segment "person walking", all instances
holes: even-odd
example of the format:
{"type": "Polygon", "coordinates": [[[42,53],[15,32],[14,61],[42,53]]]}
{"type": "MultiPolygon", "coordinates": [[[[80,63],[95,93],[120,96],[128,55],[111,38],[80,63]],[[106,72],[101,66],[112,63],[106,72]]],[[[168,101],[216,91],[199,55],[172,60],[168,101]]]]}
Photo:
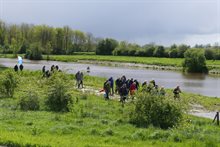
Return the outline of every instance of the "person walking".
{"type": "Polygon", "coordinates": [[[111,84],[109,80],[107,80],[104,84],[103,88],[105,92],[105,99],[109,100],[107,99],[109,99],[109,94],[111,90],[111,84]]]}
{"type": "Polygon", "coordinates": [[[111,89],[110,94],[113,95],[114,95],[114,81],[112,77],[110,77],[108,81],[110,81],[110,85],[111,89]]]}
{"type": "Polygon", "coordinates": [[[80,75],[80,71],[79,71],[75,74],[76,84],[79,89],[80,87],[80,82],[81,78],[80,75]]]}
{"type": "Polygon", "coordinates": [[[181,91],[179,86],[178,86],[173,90],[174,96],[175,101],[176,99],[180,99],[180,95],[181,91]]]}

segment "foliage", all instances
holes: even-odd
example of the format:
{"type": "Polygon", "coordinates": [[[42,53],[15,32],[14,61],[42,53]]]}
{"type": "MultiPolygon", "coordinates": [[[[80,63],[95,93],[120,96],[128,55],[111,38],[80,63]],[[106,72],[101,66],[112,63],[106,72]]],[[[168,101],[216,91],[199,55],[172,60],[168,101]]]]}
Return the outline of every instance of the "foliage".
{"type": "Polygon", "coordinates": [[[27,91],[20,97],[18,104],[20,105],[20,109],[25,111],[32,110],[39,110],[40,106],[39,101],[39,97],[37,93],[37,92],[32,89],[31,89],[27,91]]]}
{"type": "MultiPolygon", "coordinates": [[[[141,46],[134,43],[128,43],[125,41],[118,42],[117,40],[108,38],[104,39],[100,38],[96,38],[92,33],[86,33],[79,30],[74,30],[67,26],[56,28],[46,25],[35,25],[27,24],[23,23],[19,25],[12,24],[8,24],[1,20],[0,21],[0,52],[5,53],[13,53],[15,57],[17,53],[24,53],[28,55],[35,51],[30,49],[30,45],[37,43],[41,46],[41,53],[49,55],[49,54],[62,55],[72,55],[78,52],[95,52],[99,55],[111,55],[113,54],[119,56],[130,56],[153,57],[161,57],[180,58],[184,58],[184,53],[191,47],[187,45],[183,44],[179,45],[171,45],[170,47],[166,47],[152,43],[141,46]]],[[[212,46],[208,44],[209,45],[195,45],[195,48],[200,48],[206,51],[205,55],[207,59],[218,60],[220,59],[220,48],[218,43],[212,46]]]]}
{"type": "Polygon", "coordinates": [[[139,127],[147,127],[152,124],[154,126],[159,127],[163,129],[171,128],[178,124],[183,114],[182,109],[178,103],[174,102],[174,101],[164,97],[149,95],[145,93],[142,93],[137,95],[137,99],[135,103],[135,107],[133,112],[131,112],[131,117],[130,115],[131,122],[139,127]]]}
{"type": "Polygon", "coordinates": [[[108,38],[107,38],[105,39],[104,39],[98,42],[98,44],[96,50],[96,54],[99,55],[112,55],[113,50],[118,46],[118,42],[116,40],[108,38]]]}
{"type": "Polygon", "coordinates": [[[25,58],[33,60],[41,60],[42,58],[42,49],[39,43],[35,43],[30,45],[30,49],[26,52],[25,57],[25,58]]]}
{"type": "Polygon", "coordinates": [[[184,55],[185,59],[184,58],[183,66],[184,70],[188,72],[203,73],[208,73],[208,69],[206,65],[206,59],[204,55],[204,52],[202,50],[196,49],[189,49],[191,50],[187,50],[184,55]]]}
{"type": "Polygon", "coordinates": [[[18,80],[18,79],[15,74],[12,70],[6,70],[6,72],[5,70],[0,78],[0,87],[1,85],[0,89],[1,93],[2,93],[9,97],[13,97],[16,86],[17,88],[18,82],[17,84],[18,80]]]}
{"type": "Polygon", "coordinates": [[[210,49],[205,49],[205,55],[206,59],[211,60],[209,59],[214,59],[214,51],[210,49]]]}
{"type": "MultiPolygon", "coordinates": [[[[79,99],[70,112],[64,113],[46,111],[41,107],[42,111],[23,111],[12,109],[17,103],[17,99],[23,94],[23,90],[30,88],[38,92],[39,102],[46,99],[49,87],[55,80],[55,78],[42,78],[42,74],[41,71],[29,71],[25,70],[19,76],[19,84],[13,99],[8,97],[0,99],[0,118],[1,122],[0,129],[0,144],[3,146],[141,146],[180,146],[184,147],[189,146],[219,146],[220,142],[219,138],[220,134],[220,127],[212,123],[213,120],[195,117],[185,114],[182,120],[178,126],[171,129],[160,129],[151,125],[147,128],[139,128],[129,123],[129,113],[133,106],[133,103],[126,103],[123,109],[117,100],[104,101],[102,97],[87,93],[85,94],[87,98],[80,99],[83,91],[78,91],[73,88],[68,90],[68,92],[72,92],[74,96],[79,97],[79,99]]],[[[200,96],[200,95],[184,93],[181,97],[190,99],[190,103],[194,102],[208,105],[207,109],[215,110],[219,108],[220,99],[200,96]]],[[[85,85],[96,89],[100,88],[105,80],[102,78],[86,76],[85,79],[85,85]]],[[[74,77],[74,75],[58,73],[60,78],[67,84],[74,85],[71,81],[74,77]]],[[[172,91],[168,89],[167,94],[172,96],[172,91]]],[[[0,71],[0,76],[5,75],[4,71],[0,71]]],[[[186,102],[179,101],[181,105],[186,102]]]]}
{"type": "Polygon", "coordinates": [[[68,92],[69,88],[68,85],[65,84],[65,82],[61,76],[63,75],[61,74],[57,73],[53,75],[50,80],[51,80],[50,85],[48,92],[47,100],[46,101],[46,105],[48,106],[49,110],[60,112],[65,112],[70,110],[69,107],[73,102],[72,100],[72,96],[68,92]]]}
{"type": "Polygon", "coordinates": [[[165,53],[165,50],[163,46],[157,46],[154,52],[154,56],[157,57],[164,57],[165,53]]]}

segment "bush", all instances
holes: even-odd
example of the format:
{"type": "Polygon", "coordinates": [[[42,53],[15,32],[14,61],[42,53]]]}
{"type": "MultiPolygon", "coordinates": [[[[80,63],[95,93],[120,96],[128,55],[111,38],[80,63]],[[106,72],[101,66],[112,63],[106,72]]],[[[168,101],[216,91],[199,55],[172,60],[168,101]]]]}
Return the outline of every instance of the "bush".
{"type": "Polygon", "coordinates": [[[215,59],[214,58],[214,50],[209,49],[205,49],[205,56],[207,60],[215,59]]]}
{"type": "Polygon", "coordinates": [[[206,65],[206,59],[204,55],[204,51],[203,50],[195,49],[190,49],[188,50],[184,53],[184,55],[185,59],[183,63],[183,67],[184,71],[190,72],[193,73],[208,73],[208,69],[206,65]]]}
{"type": "Polygon", "coordinates": [[[69,87],[66,83],[64,79],[62,78],[62,74],[57,73],[53,73],[55,74],[50,78],[52,78],[51,81],[50,85],[46,102],[47,107],[48,105],[49,110],[60,112],[60,111],[65,112],[70,110],[68,106],[68,105],[73,103],[71,95],[68,93],[69,87]]]}
{"type": "Polygon", "coordinates": [[[139,127],[147,127],[151,124],[154,126],[159,127],[163,129],[166,129],[175,126],[179,122],[182,117],[182,108],[174,101],[170,100],[167,98],[156,96],[141,93],[143,94],[137,94],[137,100],[134,105],[135,106],[133,111],[131,112],[130,117],[130,122],[134,124],[139,127]]]}
{"type": "Polygon", "coordinates": [[[32,60],[41,60],[42,58],[42,49],[39,43],[33,43],[35,44],[31,44],[30,49],[26,52],[25,57],[26,58],[32,60]]]}
{"type": "Polygon", "coordinates": [[[96,54],[99,55],[112,55],[113,50],[118,46],[118,42],[116,40],[108,38],[101,40],[98,44],[96,50],[96,54]]]}
{"type": "Polygon", "coordinates": [[[14,72],[10,70],[8,70],[2,73],[3,77],[2,75],[0,82],[1,87],[0,88],[0,92],[4,94],[9,97],[13,97],[15,89],[17,86],[17,78],[14,72]]]}
{"type": "Polygon", "coordinates": [[[39,99],[38,95],[35,91],[31,90],[27,91],[19,100],[19,103],[18,104],[20,105],[20,109],[25,111],[32,110],[39,110],[40,106],[39,103],[39,99]]]}

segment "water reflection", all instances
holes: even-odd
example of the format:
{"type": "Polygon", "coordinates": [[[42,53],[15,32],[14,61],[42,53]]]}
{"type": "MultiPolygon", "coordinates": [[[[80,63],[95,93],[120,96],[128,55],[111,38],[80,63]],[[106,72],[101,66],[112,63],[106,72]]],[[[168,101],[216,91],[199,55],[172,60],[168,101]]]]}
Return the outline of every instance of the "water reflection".
{"type": "Polygon", "coordinates": [[[188,74],[190,73],[182,73],[183,78],[186,79],[191,79],[196,80],[194,79],[202,80],[206,80],[204,79],[208,76],[206,74],[192,73],[188,74]]]}

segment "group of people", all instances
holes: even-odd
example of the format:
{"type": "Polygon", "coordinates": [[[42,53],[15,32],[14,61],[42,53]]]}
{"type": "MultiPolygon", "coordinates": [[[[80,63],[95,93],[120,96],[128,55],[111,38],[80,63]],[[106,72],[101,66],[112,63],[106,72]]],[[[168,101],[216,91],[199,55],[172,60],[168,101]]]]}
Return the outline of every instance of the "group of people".
{"type": "MultiPolygon", "coordinates": [[[[161,87],[158,86],[154,80],[149,81],[149,83],[146,81],[142,83],[141,88],[140,87],[138,80],[131,78],[132,79],[127,79],[126,76],[123,75],[123,76],[115,80],[115,83],[112,77],[105,81],[103,87],[103,91],[105,91],[105,93],[104,97],[108,100],[110,95],[114,95],[114,92],[120,95],[120,101],[124,103],[127,98],[128,98],[129,94],[132,99],[134,98],[134,93],[135,95],[136,91],[140,89],[141,92],[146,92],[152,94],[152,95],[165,96],[166,92],[163,86],[161,87]],[[116,85],[115,90],[114,88],[114,84],[116,85]]],[[[50,70],[46,70],[46,66],[43,66],[42,70],[43,76],[48,78],[56,71],[61,71],[58,65],[52,65],[50,68],[50,70]]],[[[79,88],[83,88],[83,76],[84,78],[83,72],[78,71],[75,75],[76,82],[76,86],[79,88]]],[[[179,99],[181,91],[179,86],[178,86],[173,90],[174,98],[175,99],[179,99]]],[[[24,67],[21,63],[19,66],[17,65],[14,66],[14,71],[18,72],[19,68],[21,72],[22,71],[24,67]]],[[[87,66],[87,73],[90,69],[89,66],[88,68],[87,66]]]]}
{"type": "MultiPolygon", "coordinates": [[[[127,99],[129,95],[133,100],[135,92],[140,89],[141,92],[145,92],[150,94],[152,95],[165,96],[166,92],[163,86],[161,87],[158,86],[154,80],[149,81],[149,83],[146,81],[142,83],[141,88],[138,81],[138,80],[132,78],[130,79],[126,79],[125,75],[120,78],[116,79],[115,84],[116,85],[115,89],[115,93],[119,94],[120,96],[120,101],[123,102],[127,99]]],[[[105,95],[104,95],[106,99],[109,99],[109,95],[113,95],[114,93],[114,81],[112,77],[109,78],[109,79],[105,81],[103,88],[105,92],[105,95]]],[[[181,91],[179,86],[178,86],[173,90],[174,96],[175,100],[176,99],[180,98],[180,95],[181,91]]]]}
{"type": "Polygon", "coordinates": [[[19,68],[21,72],[22,71],[24,67],[21,63],[18,67],[17,63],[14,67],[14,71],[17,72],[18,72],[19,68]]]}
{"type": "Polygon", "coordinates": [[[43,77],[45,77],[49,78],[52,74],[53,73],[56,71],[62,72],[60,71],[62,70],[60,70],[58,65],[54,66],[56,65],[52,65],[50,69],[51,70],[46,70],[46,66],[43,66],[42,69],[43,77]]]}

